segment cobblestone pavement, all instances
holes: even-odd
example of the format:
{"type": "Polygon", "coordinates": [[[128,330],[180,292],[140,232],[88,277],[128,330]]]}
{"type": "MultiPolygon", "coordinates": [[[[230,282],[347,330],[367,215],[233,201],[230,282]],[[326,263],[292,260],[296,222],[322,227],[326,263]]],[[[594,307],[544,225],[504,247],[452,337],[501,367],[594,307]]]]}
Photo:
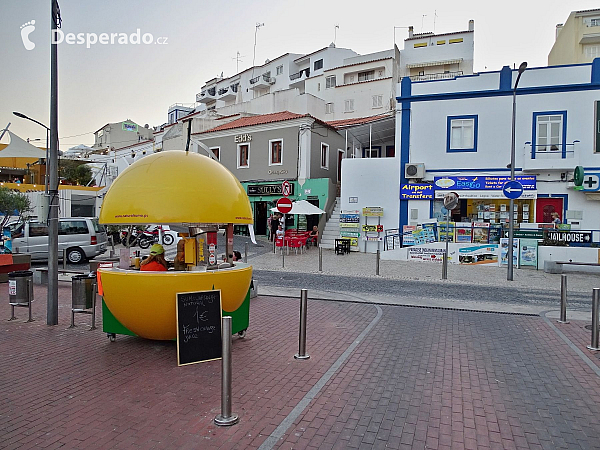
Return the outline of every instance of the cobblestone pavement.
{"type": "MultiPolygon", "coordinates": [[[[222,428],[212,424],[220,409],[220,361],[177,367],[175,343],[120,336],[111,344],[100,330],[89,331],[90,316],[76,315],[78,328],[69,329],[70,284],[60,282],[59,326],[45,326],[45,287],[35,286],[34,323],[25,323],[26,309],[17,309],[18,320],[0,323],[0,449],[56,448],[229,449],[426,448],[534,448],[600,448],[600,358],[585,349],[590,333],[580,321],[558,326],[571,343],[587,354],[587,363],[549,325],[543,317],[317,300],[308,301],[307,361],[294,360],[298,347],[298,299],[260,296],[252,300],[250,326],[246,339],[233,338],[233,412],[240,414],[240,424],[222,428]]],[[[0,290],[0,302],[7,305],[7,289],[0,290]]]]}

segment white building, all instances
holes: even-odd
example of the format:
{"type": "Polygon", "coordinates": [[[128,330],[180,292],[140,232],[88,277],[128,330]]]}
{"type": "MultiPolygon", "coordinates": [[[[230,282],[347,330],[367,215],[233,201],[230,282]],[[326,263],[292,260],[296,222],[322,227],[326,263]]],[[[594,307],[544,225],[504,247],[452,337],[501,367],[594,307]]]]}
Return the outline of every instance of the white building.
{"type": "MultiPolygon", "coordinates": [[[[512,94],[517,72],[505,66],[501,71],[483,73],[473,76],[429,82],[412,82],[408,77],[402,80],[396,115],[396,153],[394,161],[347,159],[342,163],[342,209],[358,209],[368,206],[385,206],[385,214],[382,221],[386,229],[419,224],[441,218],[442,198],[449,189],[457,192],[461,198],[459,207],[453,211],[452,220],[506,223],[508,215],[507,200],[501,189],[504,179],[510,176],[512,94]],[[427,187],[427,194],[419,199],[401,200],[401,188],[418,185],[427,187]]],[[[551,222],[551,212],[557,212],[562,223],[571,225],[573,229],[596,230],[600,227],[600,136],[596,124],[600,94],[600,58],[590,64],[527,69],[522,75],[516,93],[516,177],[528,177],[523,195],[517,201],[516,220],[523,228],[551,222]],[[583,166],[585,173],[583,190],[576,190],[572,182],[575,166],[583,166]]]]}

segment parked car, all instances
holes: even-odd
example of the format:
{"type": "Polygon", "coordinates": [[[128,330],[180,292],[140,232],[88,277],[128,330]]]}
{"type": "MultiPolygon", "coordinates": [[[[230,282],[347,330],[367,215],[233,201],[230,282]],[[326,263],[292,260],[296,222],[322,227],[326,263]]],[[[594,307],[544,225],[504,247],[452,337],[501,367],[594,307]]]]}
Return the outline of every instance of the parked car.
{"type": "MultiPolygon", "coordinates": [[[[65,248],[68,263],[76,264],[95,257],[105,252],[107,248],[107,235],[104,226],[98,223],[98,218],[74,217],[76,218],[59,218],[58,233],[58,259],[62,260],[65,248]]],[[[30,253],[33,261],[48,259],[48,252],[49,242],[47,225],[40,222],[31,221],[23,223],[12,223],[7,226],[11,231],[13,253],[30,253]]]]}

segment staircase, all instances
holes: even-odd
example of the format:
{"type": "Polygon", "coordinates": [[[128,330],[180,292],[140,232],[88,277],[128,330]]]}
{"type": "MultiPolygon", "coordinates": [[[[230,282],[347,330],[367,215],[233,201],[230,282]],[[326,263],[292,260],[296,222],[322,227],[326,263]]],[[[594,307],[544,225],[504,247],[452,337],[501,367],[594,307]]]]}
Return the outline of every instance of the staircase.
{"type": "Polygon", "coordinates": [[[335,239],[339,239],[339,235],[340,227],[339,229],[340,207],[340,197],[337,196],[333,212],[326,224],[321,236],[320,247],[327,249],[334,249],[335,245],[335,239]]]}

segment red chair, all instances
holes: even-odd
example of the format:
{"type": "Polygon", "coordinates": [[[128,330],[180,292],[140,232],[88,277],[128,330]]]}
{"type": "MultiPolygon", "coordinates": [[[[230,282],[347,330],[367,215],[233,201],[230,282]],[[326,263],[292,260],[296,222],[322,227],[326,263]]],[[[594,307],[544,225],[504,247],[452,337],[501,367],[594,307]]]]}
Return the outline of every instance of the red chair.
{"type": "Polygon", "coordinates": [[[282,252],[283,252],[284,243],[284,239],[280,237],[275,239],[275,245],[276,247],[280,247],[282,252]]]}
{"type": "Polygon", "coordinates": [[[289,247],[294,249],[296,254],[298,253],[298,249],[300,249],[301,253],[304,246],[302,239],[296,238],[291,238],[290,240],[289,247]]]}

